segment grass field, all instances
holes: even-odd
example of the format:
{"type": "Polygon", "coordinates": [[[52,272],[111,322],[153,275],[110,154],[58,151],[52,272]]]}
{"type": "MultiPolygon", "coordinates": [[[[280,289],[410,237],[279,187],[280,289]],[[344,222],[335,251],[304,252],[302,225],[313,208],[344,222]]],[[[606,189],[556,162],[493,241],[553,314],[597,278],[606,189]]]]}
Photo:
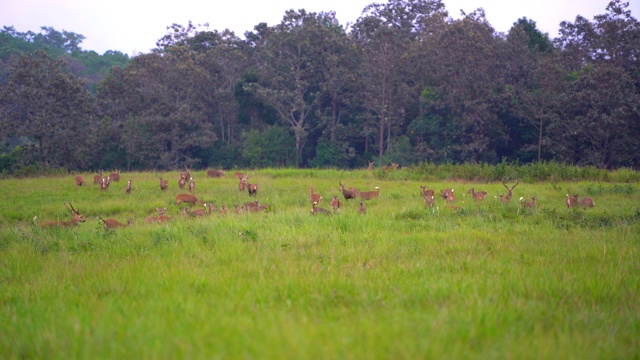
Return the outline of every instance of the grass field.
{"type": "MultiPolygon", "coordinates": [[[[577,358],[640,358],[640,186],[636,183],[519,183],[512,202],[504,205],[493,197],[506,191],[501,183],[432,182],[405,180],[401,171],[382,180],[366,171],[268,169],[250,172],[250,182],[259,183],[258,200],[269,205],[269,212],[233,214],[233,205],[254,199],[238,191],[237,182],[229,173],[222,179],[207,178],[204,172],[195,172],[196,195],[204,201],[228,205],[230,213],[195,219],[184,217],[176,203],[178,173],[122,173],[122,180],[101,192],[97,185],[75,188],[73,176],[0,180],[0,358],[275,358],[315,359],[440,358],[577,358]],[[366,202],[367,214],[359,214],[357,201],[343,201],[343,211],[332,216],[310,216],[309,186],[323,195],[322,207],[327,208],[331,197],[338,194],[339,181],[362,190],[381,189],[380,197],[366,202]],[[437,190],[452,186],[458,199],[453,210],[439,197],[434,208],[425,209],[419,185],[437,190]],[[74,228],[40,228],[33,221],[61,221],[71,219],[63,201],[68,200],[88,219],[74,228]],[[596,206],[590,209],[568,209],[565,205],[565,193],[593,196],[596,206]],[[134,220],[133,226],[105,231],[96,217],[134,220]],[[146,224],[144,219],[165,205],[172,221],[165,224],[146,224]],[[472,187],[490,192],[488,200],[475,204],[465,192],[472,187]],[[538,197],[536,210],[523,209],[518,202],[519,197],[538,197]],[[158,177],[170,179],[169,190],[160,192],[158,177]],[[124,190],[128,179],[133,180],[133,193],[125,195],[124,190]]],[[[82,174],[89,183],[94,174],[82,174]]]]}

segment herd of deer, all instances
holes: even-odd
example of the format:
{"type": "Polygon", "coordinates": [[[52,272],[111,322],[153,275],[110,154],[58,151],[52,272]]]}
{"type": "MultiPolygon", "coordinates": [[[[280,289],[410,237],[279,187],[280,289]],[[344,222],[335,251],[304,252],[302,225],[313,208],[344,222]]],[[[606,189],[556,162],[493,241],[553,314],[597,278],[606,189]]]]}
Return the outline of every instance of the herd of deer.
{"type": "MultiPolygon", "coordinates": [[[[183,209],[182,214],[192,217],[203,217],[217,212],[221,214],[227,214],[227,206],[222,204],[220,210],[211,203],[206,203],[195,196],[195,182],[191,174],[191,169],[187,168],[185,172],[180,174],[178,181],[178,186],[182,191],[187,186],[189,193],[181,193],[176,196],[176,206],[185,203],[193,205],[200,204],[203,208],[192,210],[188,207],[183,209]]],[[[355,199],[359,201],[358,213],[363,214],[367,212],[365,201],[380,197],[380,188],[376,186],[373,191],[360,191],[353,187],[347,187],[339,180],[339,190],[345,201],[355,199]]],[[[312,215],[321,214],[330,215],[341,211],[342,205],[338,195],[334,195],[330,203],[333,212],[319,206],[323,198],[320,194],[315,192],[315,187],[311,186],[309,189],[312,215]]],[[[71,221],[45,221],[40,223],[40,227],[62,227],[75,226],[87,220],[70,203],[64,202],[65,207],[72,213],[71,221]]],[[[250,196],[256,196],[258,191],[258,184],[249,183],[249,176],[237,171],[233,176],[239,180],[238,187],[239,191],[247,191],[250,196]]],[[[578,194],[572,195],[566,194],[566,204],[567,208],[580,207],[592,207],[596,204],[590,196],[579,199],[578,194]]],[[[111,181],[120,181],[120,171],[118,170],[104,177],[102,170],[99,175],[95,175],[92,183],[100,185],[102,192],[107,190],[111,181]]],[[[239,205],[234,205],[234,213],[265,211],[269,206],[261,204],[259,199],[239,205]]],[[[162,223],[172,220],[170,216],[165,215],[167,207],[154,209],[158,214],[146,217],[146,223],[162,223]]],[[[435,206],[435,191],[421,185],[420,190],[426,208],[435,206]]],[[[455,209],[460,207],[453,205],[456,200],[453,188],[440,190],[440,197],[451,207],[455,209]]],[[[125,225],[114,219],[104,219],[97,217],[106,229],[117,228],[127,226],[134,222],[130,218],[125,225]]],[[[496,196],[503,203],[510,202],[513,196],[513,191],[518,184],[517,180],[513,186],[502,183],[507,193],[496,196]]],[[[467,191],[477,203],[487,199],[487,191],[476,191],[473,187],[467,191]]],[[[535,208],[537,199],[534,195],[529,202],[520,196],[520,204],[526,208],[535,208]]],[[[225,176],[223,170],[207,170],[207,177],[217,178],[225,176]]],[[[168,180],[160,178],[160,191],[168,190],[168,180]]],[[[76,187],[86,186],[84,179],[80,176],[75,176],[76,187]]],[[[132,191],[132,181],[128,180],[124,193],[129,195],[132,191]]],[[[33,221],[38,221],[36,216],[33,221]]]]}

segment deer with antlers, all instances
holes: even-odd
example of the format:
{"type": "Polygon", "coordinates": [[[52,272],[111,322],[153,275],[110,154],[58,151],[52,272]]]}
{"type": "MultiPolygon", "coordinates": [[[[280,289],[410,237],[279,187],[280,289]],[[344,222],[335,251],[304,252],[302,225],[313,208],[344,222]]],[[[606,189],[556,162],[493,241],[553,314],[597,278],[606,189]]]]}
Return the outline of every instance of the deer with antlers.
{"type": "MultiPolygon", "coordinates": [[[[40,223],[40,227],[62,227],[77,226],[81,222],[85,222],[86,220],[84,216],[79,213],[72,205],[71,202],[66,202],[65,200],[64,204],[67,209],[72,212],[72,217],[70,221],[62,221],[58,222],[52,221],[45,221],[40,223]]],[[[33,219],[37,221],[37,216],[33,219]]]]}
{"type": "Polygon", "coordinates": [[[314,193],[314,188],[312,185],[309,189],[310,193],[310,200],[312,204],[315,202],[320,203],[322,199],[322,198],[321,194],[318,193],[314,193]]]}
{"type": "Polygon", "coordinates": [[[519,183],[517,179],[516,182],[512,187],[507,186],[504,181],[503,183],[502,181],[503,187],[504,185],[507,190],[507,194],[505,195],[500,195],[500,198],[502,202],[509,202],[511,199],[513,195],[513,191],[519,183]]]}

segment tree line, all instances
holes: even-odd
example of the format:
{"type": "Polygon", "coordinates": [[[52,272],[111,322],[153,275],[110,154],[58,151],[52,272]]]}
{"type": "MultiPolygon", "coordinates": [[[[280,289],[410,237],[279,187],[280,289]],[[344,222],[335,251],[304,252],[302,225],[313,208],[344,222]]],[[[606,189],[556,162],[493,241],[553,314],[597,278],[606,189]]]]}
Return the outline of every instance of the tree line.
{"type": "MultiPolygon", "coordinates": [[[[374,3],[364,8],[361,18],[349,26],[340,25],[333,12],[287,11],[278,25],[259,24],[242,39],[230,31],[208,30],[208,26],[172,24],[150,53],[129,57],[118,52],[107,52],[102,63],[112,65],[98,75],[76,70],[69,59],[41,50],[28,51],[37,37],[5,27],[0,36],[0,136],[4,153],[0,159],[1,171],[8,171],[17,166],[36,166],[77,170],[100,169],[174,169],[180,167],[269,167],[282,166],[358,168],[374,160],[378,166],[394,162],[404,166],[423,163],[484,163],[553,161],[601,168],[640,167],[640,24],[631,14],[628,1],[612,0],[602,14],[589,20],[581,16],[560,24],[560,36],[553,39],[538,29],[534,20],[519,18],[507,33],[496,32],[480,9],[453,20],[440,0],[392,0],[383,4],[374,3]],[[2,57],[9,42],[23,46],[23,51],[2,57]]],[[[84,36],[43,27],[47,41],[37,40],[85,62],[97,57],[78,48],[84,36]]]]}

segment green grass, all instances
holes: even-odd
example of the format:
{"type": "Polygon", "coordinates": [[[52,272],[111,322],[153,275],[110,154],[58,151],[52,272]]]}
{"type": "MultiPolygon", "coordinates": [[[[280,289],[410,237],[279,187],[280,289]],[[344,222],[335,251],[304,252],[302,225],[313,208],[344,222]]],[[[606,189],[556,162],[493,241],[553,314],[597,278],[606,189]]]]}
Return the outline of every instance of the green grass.
{"type": "Polygon", "coordinates": [[[260,184],[258,200],[271,205],[270,213],[232,214],[233,205],[254,199],[238,191],[236,178],[208,179],[203,172],[195,172],[196,194],[205,201],[230,207],[229,215],[192,219],[184,219],[175,203],[178,173],[129,173],[103,193],[96,185],[75,189],[72,177],[0,180],[0,358],[368,358],[636,358],[640,356],[640,189],[637,183],[548,182],[519,184],[514,191],[514,198],[538,196],[537,210],[525,210],[516,203],[502,204],[493,197],[505,191],[501,183],[422,182],[402,179],[402,173],[381,179],[366,171],[268,169],[249,171],[250,181],[260,184]],[[356,201],[344,202],[342,212],[331,217],[310,215],[309,186],[324,196],[321,206],[328,208],[328,201],[338,193],[338,181],[365,191],[380,186],[381,197],[367,202],[367,215],[359,215],[356,201]],[[460,209],[449,209],[440,198],[433,209],[425,209],[418,185],[438,189],[454,187],[460,209]],[[33,223],[34,215],[40,220],[69,220],[63,201],[69,200],[88,220],[74,229],[43,229],[33,223]],[[564,202],[566,192],[595,197],[594,209],[566,209],[564,202]],[[96,217],[135,220],[131,227],[105,232],[96,217]],[[174,220],[164,225],[144,223],[145,217],[164,205],[174,220]],[[491,193],[484,203],[476,204],[463,194],[471,187],[491,193]],[[159,191],[158,177],[171,179],[168,191],[159,191]],[[123,194],[127,179],[133,179],[133,194],[123,194]]]}

